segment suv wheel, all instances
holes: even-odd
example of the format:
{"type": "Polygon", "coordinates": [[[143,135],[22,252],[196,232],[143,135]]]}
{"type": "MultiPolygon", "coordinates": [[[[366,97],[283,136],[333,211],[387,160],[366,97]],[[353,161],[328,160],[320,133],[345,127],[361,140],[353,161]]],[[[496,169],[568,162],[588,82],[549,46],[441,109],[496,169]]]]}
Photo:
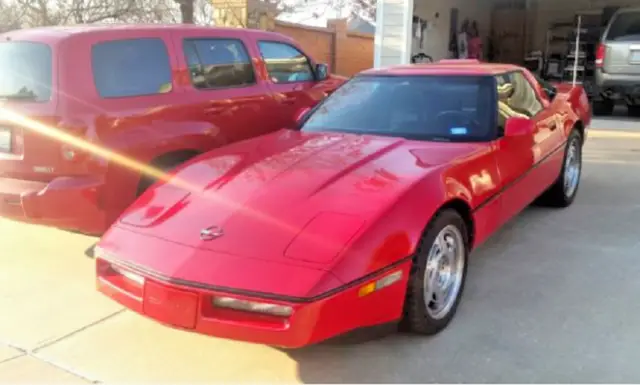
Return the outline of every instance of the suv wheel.
{"type": "Polygon", "coordinates": [[[593,114],[596,115],[612,115],[615,105],[614,101],[609,99],[602,99],[600,100],[594,100],[593,103],[593,114]]]}
{"type": "Polygon", "coordinates": [[[638,104],[634,105],[628,105],[628,115],[634,117],[640,117],[640,105],[636,105],[638,104]]]}

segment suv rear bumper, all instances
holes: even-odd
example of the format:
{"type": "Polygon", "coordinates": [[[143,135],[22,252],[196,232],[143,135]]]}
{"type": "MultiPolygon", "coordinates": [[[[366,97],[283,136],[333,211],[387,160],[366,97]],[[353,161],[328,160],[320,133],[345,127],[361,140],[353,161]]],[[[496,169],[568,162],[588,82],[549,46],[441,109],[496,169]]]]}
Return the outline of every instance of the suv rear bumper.
{"type": "Polygon", "coordinates": [[[83,232],[91,234],[100,234],[106,230],[106,214],[100,207],[100,192],[104,183],[100,177],[61,177],[48,182],[27,181],[18,179],[0,178],[0,216],[21,221],[83,232]]]}
{"type": "Polygon", "coordinates": [[[603,72],[600,68],[595,71],[595,96],[604,96],[610,99],[624,99],[628,97],[639,98],[640,96],[640,75],[626,74],[611,74],[603,72]]]}

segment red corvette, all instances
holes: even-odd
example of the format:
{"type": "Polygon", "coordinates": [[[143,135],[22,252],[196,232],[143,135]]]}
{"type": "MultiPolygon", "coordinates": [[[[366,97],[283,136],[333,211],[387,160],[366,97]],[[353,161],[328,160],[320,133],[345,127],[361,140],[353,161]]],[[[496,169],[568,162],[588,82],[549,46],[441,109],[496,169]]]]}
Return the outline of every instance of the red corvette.
{"type": "Polygon", "coordinates": [[[576,197],[581,173],[581,152],[592,114],[584,91],[580,86],[545,84],[520,67],[465,61],[368,70],[358,75],[313,109],[301,114],[298,127],[241,142],[199,156],[174,172],[170,182],[153,186],[127,210],[96,246],[98,290],[131,309],[167,325],[209,335],[285,347],[302,347],[358,328],[396,321],[406,330],[431,335],[445,328],[456,312],[464,287],[468,254],[534,200],[558,207],[568,207],[576,197]]]}

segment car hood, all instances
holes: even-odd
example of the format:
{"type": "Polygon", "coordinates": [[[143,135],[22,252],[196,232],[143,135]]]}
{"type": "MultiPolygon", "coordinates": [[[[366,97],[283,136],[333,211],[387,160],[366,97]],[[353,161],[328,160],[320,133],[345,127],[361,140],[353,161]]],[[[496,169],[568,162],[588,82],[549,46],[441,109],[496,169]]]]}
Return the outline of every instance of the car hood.
{"type": "Polygon", "coordinates": [[[401,196],[406,189],[432,170],[478,149],[477,145],[452,143],[414,142],[396,138],[340,134],[312,134],[286,130],[234,145],[202,155],[177,171],[171,181],[155,186],[136,201],[122,216],[112,232],[127,229],[201,250],[270,261],[307,264],[322,268],[328,266],[352,240],[401,196]]]}

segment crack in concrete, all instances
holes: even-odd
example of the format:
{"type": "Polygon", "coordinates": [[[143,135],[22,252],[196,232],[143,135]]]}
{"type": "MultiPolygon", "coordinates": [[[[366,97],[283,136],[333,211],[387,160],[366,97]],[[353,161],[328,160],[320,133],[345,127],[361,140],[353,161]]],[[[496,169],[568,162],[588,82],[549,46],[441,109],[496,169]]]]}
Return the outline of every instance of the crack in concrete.
{"type": "Polygon", "coordinates": [[[21,352],[15,356],[2,360],[0,360],[0,365],[4,364],[5,363],[16,359],[19,358],[26,356],[28,356],[28,353],[24,352],[21,352]]]}
{"type": "Polygon", "coordinates": [[[117,311],[97,320],[72,331],[62,336],[44,343],[32,349],[28,349],[22,348],[13,344],[0,341],[0,343],[21,353],[16,356],[0,361],[1,364],[26,356],[34,358],[45,363],[92,384],[101,384],[102,382],[98,380],[93,380],[86,376],[79,373],[71,368],[67,368],[40,355],[37,352],[47,347],[49,347],[70,337],[117,316],[118,315],[123,313],[127,310],[123,308],[117,311]]]}
{"type": "Polygon", "coordinates": [[[30,350],[31,353],[35,353],[42,349],[43,349],[83,331],[100,324],[120,314],[124,313],[127,310],[123,308],[119,310],[93,322],[83,326],[64,335],[44,343],[30,350]]]}
{"type": "Polygon", "coordinates": [[[65,367],[46,358],[38,355],[32,354],[28,355],[43,362],[65,372],[81,379],[92,384],[101,384],[102,382],[98,380],[93,380],[88,377],[83,375],[72,369],[65,367]]]}

